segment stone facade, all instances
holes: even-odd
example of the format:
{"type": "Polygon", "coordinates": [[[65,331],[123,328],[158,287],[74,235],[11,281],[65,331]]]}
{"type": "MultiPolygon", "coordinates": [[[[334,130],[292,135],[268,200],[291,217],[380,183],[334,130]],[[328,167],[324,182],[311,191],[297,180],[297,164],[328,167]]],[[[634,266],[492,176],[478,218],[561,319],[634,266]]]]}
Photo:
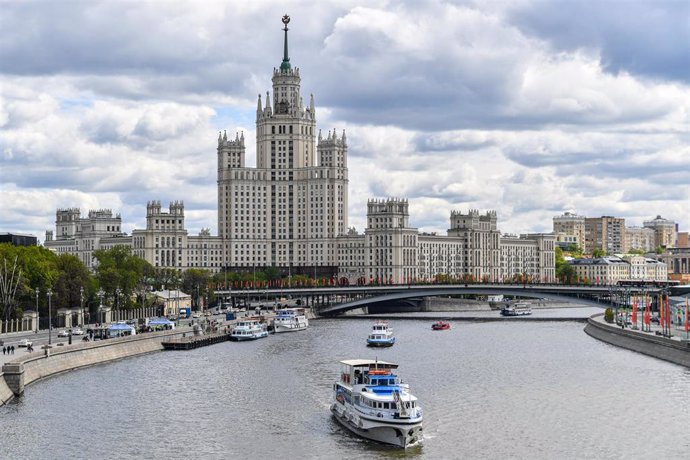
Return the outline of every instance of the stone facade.
{"type": "Polygon", "coordinates": [[[256,167],[247,167],[244,133],[236,133],[234,138],[219,132],[216,151],[217,162],[218,236],[212,236],[206,228],[197,236],[190,236],[185,226],[184,202],[175,200],[165,211],[158,200],[147,203],[146,228],[133,230],[131,237],[122,233],[120,215],[113,217],[111,211],[91,211],[88,219],[81,219],[78,209],[58,210],[56,222],[57,239],[46,238],[46,246],[58,252],[75,253],[89,267],[93,268],[93,250],[125,245],[156,268],[167,268],[181,271],[191,268],[201,268],[216,272],[223,270],[250,271],[270,266],[279,267],[284,274],[303,274],[316,277],[340,277],[355,282],[403,283],[434,278],[440,275],[497,281],[518,272],[542,281],[554,280],[554,236],[543,234],[501,238],[495,211],[451,212],[447,236],[421,234],[409,224],[409,205],[406,199],[370,200],[367,205],[367,226],[362,235],[348,227],[348,194],[347,139],[344,132],[329,131],[325,138],[316,128],[316,112],[313,94],[305,106],[301,91],[300,70],[292,67],[288,54],[286,24],[284,54],[280,68],[273,68],[272,87],[264,102],[259,94],[256,111],[256,167]]]}
{"type": "Polygon", "coordinates": [[[676,246],[677,226],[675,222],[665,219],[658,215],[656,218],[643,222],[644,227],[649,228],[654,230],[655,237],[654,241],[655,247],[671,248],[676,246]]]}
{"type": "Polygon", "coordinates": [[[626,256],[623,258],[611,256],[606,257],[582,259],[573,259],[567,263],[571,264],[580,278],[585,279],[597,284],[616,284],[620,281],[666,281],[668,278],[666,264],[654,259],[638,256],[626,256]]]}
{"type": "Polygon", "coordinates": [[[591,254],[595,249],[601,249],[608,254],[620,253],[624,251],[625,237],[625,218],[607,216],[592,218],[585,218],[585,244],[584,249],[585,253],[591,254]]]}
{"type": "Polygon", "coordinates": [[[585,244],[585,217],[570,212],[566,212],[562,215],[553,217],[553,230],[557,242],[567,243],[567,245],[574,244],[579,248],[584,250],[585,244]]]}
{"type": "Polygon", "coordinates": [[[655,232],[653,229],[645,227],[626,227],[624,252],[628,252],[632,250],[641,250],[647,252],[654,250],[655,246],[655,232]]]}

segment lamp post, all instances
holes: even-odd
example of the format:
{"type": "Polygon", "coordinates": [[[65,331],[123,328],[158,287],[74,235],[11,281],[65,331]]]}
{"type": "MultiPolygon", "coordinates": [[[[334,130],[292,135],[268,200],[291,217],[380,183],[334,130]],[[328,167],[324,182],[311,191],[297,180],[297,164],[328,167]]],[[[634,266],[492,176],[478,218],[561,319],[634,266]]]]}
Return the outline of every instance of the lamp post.
{"type": "Polygon", "coordinates": [[[116,308],[118,319],[119,320],[120,320],[119,297],[121,295],[122,291],[118,286],[115,291],[116,308]]]}
{"type": "Polygon", "coordinates": [[[40,292],[38,288],[35,288],[36,306],[36,331],[34,332],[38,333],[39,329],[39,307],[38,303],[39,299],[39,292],[40,292]]]}
{"type": "Polygon", "coordinates": [[[49,340],[48,344],[51,345],[52,343],[52,319],[51,310],[52,304],[51,306],[52,295],[53,293],[51,289],[48,289],[46,295],[47,293],[48,299],[48,303],[49,329],[49,340]]]}
{"type": "Polygon", "coordinates": [[[80,302],[81,314],[82,314],[81,318],[82,322],[82,326],[85,324],[84,315],[83,301],[84,289],[82,285],[80,288],[80,302]]]}
{"type": "Polygon", "coordinates": [[[97,294],[99,298],[99,317],[98,322],[101,322],[101,316],[103,309],[103,299],[105,292],[101,289],[98,290],[97,294]]]}

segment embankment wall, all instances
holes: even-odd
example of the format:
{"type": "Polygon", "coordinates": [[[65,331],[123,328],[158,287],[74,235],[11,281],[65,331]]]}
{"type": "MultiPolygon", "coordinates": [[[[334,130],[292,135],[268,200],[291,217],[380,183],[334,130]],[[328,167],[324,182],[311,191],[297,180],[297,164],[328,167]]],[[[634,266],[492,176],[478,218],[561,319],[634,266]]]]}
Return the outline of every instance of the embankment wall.
{"type": "Polygon", "coordinates": [[[585,328],[585,332],[592,337],[607,343],[680,365],[690,368],[690,343],[686,341],[676,340],[628,329],[623,329],[617,326],[603,322],[603,314],[590,317],[585,328]]]}
{"type": "Polygon", "coordinates": [[[63,347],[52,347],[48,356],[40,349],[33,355],[26,356],[4,364],[0,381],[0,404],[4,404],[13,397],[16,386],[16,370],[21,367],[23,374],[22,385],[25,386],[44,378],[63,372],[129,357],[163,350],[162,342],[194,333],[191,328],[183,328],[174,330],[140,334],[129,337],[77,344],[63,347]]]}

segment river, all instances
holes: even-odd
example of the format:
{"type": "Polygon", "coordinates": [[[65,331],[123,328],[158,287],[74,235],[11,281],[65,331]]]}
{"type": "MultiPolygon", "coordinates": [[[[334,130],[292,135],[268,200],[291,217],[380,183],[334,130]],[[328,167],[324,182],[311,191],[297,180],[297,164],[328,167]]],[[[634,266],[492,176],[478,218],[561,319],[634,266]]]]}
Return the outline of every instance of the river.
{"type": "Polygon", "coordinates": [[[690,370],[593,340],[583,332],[583,322],[454,322],[450,331],[432,331],[430,319],[390,320],[398,342],[390,349],[369,350],[364,342],[373,321],[358,319],[313,320],[308,330],[245,343],[230,342],[186,352],[161,352],[63,374],[29,386],[24,397],[0,408],[0,458],[21,459],[86,458],[198,458],[221,459],[247,457],[259,459],[294,458],[685,458],[690,447],[687,431],[690,425],[690,370]],[[420,401],[425,412],[423,445],[403,451],[359,439],[339,426],[329,415],[331,386],[339,371],[339,360],[362,357],[398,362],[400,374],[420,401]]]}

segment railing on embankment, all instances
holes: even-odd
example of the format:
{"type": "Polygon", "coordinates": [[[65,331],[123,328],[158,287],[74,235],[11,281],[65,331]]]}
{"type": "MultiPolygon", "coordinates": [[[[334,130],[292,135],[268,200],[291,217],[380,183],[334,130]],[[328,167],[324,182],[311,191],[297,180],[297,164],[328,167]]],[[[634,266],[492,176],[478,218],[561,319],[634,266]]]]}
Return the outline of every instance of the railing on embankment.
{"type": "Polygon", "coordinates": [[[623,328],[603,322],[603,314],[597,314],[588,319],[585,332],[592,337],[610,344],[690,368],[690,341],[674,339],[634,330],[623,328]]]}
{"type": "Polygon", "coordinates": [[[50,349],[48,355],[38,350],[32,355],[25,355],[7,363],[3,366],[0,375],[0,405],[23,393],[25,386],[39,380],[62,372],[142,354],[163,350],[162,342],[194,333],[190,327],[180,329],[139,334],[134,336],[93,342],[81,343],[63,347],[54,347],[50,349]]]}

